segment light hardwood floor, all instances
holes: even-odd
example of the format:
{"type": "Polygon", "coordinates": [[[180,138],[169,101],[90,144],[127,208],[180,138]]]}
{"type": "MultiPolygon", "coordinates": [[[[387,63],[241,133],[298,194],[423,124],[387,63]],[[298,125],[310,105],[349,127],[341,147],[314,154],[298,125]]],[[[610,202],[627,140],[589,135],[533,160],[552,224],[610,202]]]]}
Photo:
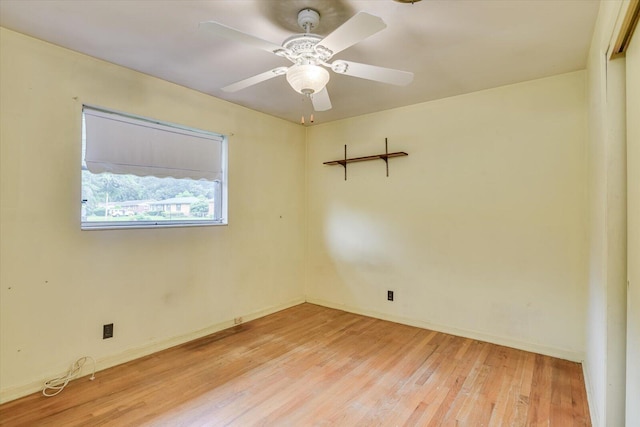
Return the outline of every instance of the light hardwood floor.
{"type": "Polygon", "coordinates": [[[303,304],[266,317],[97,373],[95,382],[83,377],[73,382],[58,396],[48,398],[35,394],[0,406],[0,425],[96,426],[101,425],[128,426],[152,425],[167,426],[235,425],[296,426],[326,425],[343,426],[401,425],[414,426],[590,426],[584,382],[579,364],[474,340],[384,321],[309,304],[303,304]]]}

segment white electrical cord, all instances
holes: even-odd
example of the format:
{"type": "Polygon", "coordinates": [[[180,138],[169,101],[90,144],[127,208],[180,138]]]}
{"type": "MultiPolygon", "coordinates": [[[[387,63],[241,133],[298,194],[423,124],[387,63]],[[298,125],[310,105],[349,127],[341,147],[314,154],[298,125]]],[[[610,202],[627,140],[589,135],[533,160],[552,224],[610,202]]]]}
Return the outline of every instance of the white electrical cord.
{"type": "Polygon", "coordinates": [[[44,387],[42,393],[44,396],[51,397],[58,394],[66,387],[69,382],[80,375],[82,368],[89,358],[93,364],[93,371],[90,380],[95,380],[95,361],[92,357],[84,356],[74,362],[65,376],[49,380],[44,383],[44,387]]]}

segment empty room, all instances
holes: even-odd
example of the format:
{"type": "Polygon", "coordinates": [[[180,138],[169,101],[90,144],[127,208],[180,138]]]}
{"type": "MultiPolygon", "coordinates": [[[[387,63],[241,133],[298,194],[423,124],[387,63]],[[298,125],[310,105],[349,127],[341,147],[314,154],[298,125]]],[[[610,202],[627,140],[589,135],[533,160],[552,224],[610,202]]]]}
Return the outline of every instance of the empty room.
{"type": "Polygon", "coordinates": [[[313,426],[640,426],[640,49],[639,0],[0,0],[0,426],[115,426],[313,426]]]}

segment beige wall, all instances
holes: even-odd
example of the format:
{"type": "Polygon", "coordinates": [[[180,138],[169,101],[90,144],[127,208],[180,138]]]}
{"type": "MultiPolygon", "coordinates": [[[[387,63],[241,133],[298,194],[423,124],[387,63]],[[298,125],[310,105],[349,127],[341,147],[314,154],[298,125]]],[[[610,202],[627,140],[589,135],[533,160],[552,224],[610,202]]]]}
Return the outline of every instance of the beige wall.
{"type": "Polygon", "coordinates": [[[627,347],[626,422],[628,426],[640,425],[640,358],[640,119],[640,29],[636,29],[635,34],[626,54],[627,148],[627,180],[628,202],[627,208],[628,228],[628,275],[629,285],[627,299],[627,347]]]}
{"type": "Polygon", "coordinates": [[[40,388],[43,380],[66,370],[71,362],[84,355],[94,356],[102,368],[231,325],[234,317],[245,316],[245,320],[304,300],[304,190],[305,133],[302,127],[222,101],[194,91],[1,29],[0,38],[1,237],[0,342],[0,397],[3,401],[40,388]],[[86,103],[230,135],[229,148],[229,225],[216,227],[97,231],[80,231],[80,203],[81,107],[86,103]],[[115,323],[115,338],[102,341],[102,324],[115,323]]]}
{"type": "Polygon", "coordinates": [[[307,129],[307,168],[308,192],[307,300],[336,307],[581,361],[584,348],[584,311],[586,292],[586,126],[585,71],[567,74],[325,124],[307,129]],[[383,161],[353,164],[348,167],[348,181],[344,181],[341,166],[324,166],[322,162],[342,158],[344,143],[352,157],[384,152],[384,137],[389,139],[390,151],[407,151],[409,156],[390,160],[390,178],[386,177],[383,161]],[[386,301],[386,290],[395,290],[395,302],[386,301]]]}

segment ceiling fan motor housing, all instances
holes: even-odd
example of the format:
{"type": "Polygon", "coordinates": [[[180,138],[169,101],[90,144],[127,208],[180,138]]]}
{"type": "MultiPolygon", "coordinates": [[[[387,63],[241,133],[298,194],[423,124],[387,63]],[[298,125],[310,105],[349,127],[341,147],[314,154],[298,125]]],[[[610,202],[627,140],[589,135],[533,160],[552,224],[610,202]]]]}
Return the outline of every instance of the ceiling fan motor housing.
{"type": "Polygon", "coordinates": [[[291,36],[283,42],[283,49],[280,55],[288,59],[295,64],[321,64],[327,61],[331,58],[332,54],[328,49],[323,49],[318,44],[323,38],[315,34],[307,33],[291,36]]]}

